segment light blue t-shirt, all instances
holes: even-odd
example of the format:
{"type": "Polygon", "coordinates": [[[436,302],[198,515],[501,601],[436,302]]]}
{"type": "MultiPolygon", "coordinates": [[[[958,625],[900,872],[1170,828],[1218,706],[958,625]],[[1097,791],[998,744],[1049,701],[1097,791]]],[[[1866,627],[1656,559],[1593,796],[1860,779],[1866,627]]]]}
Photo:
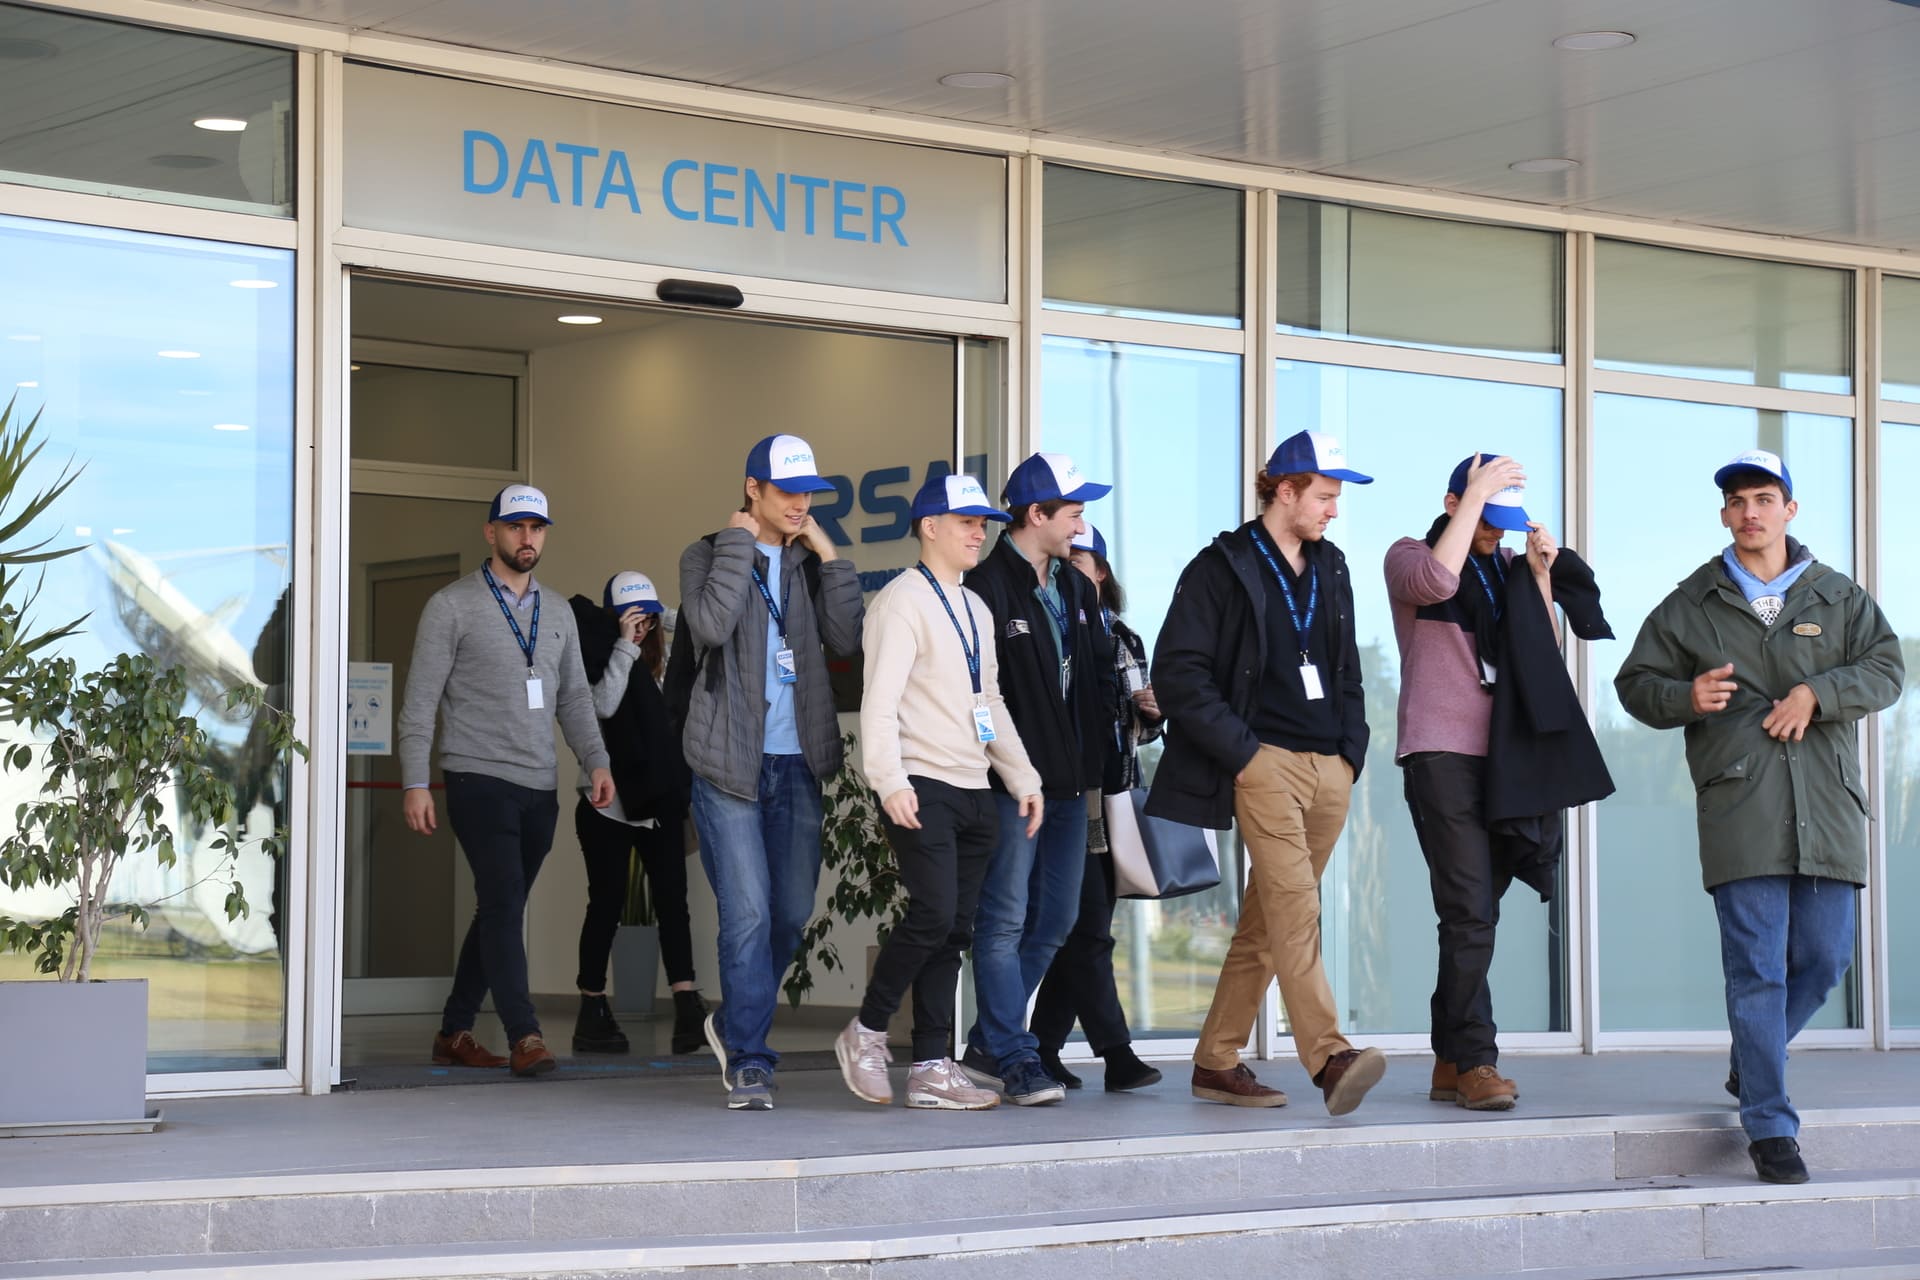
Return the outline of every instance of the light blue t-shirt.
{"type": "Polygon", "coordinates": [[[1812,554],[1803,546],[1798,549],[1798,555],[1779,576],[1765,583],[1745,568],[1738,558],[1734,545],[1728,545],[1723,552],[1723,562],[1731,580],[1740,588],[1744,597],[1766,626],[1770,627],[1784,607],[1784,597],[1791,586],[1815,560],[1812,554]]]}
{"type": "MultiPolygon", "coordinates": [[[[767,628],[766,659],[764,679],[767,708],[765,721],[763,753],[771,755],[799,755],[802,750],[798,734],[793,695],[794,685],[780,683],[775,655],[781,647],[781,634],[756,586],[753,604],[765,616],[767,628]]],[[[758,544],[758,549],[768,560],[766,585],[776,604],[790,603],[781,600],[782,565],[785,547],[758,544]]]]}

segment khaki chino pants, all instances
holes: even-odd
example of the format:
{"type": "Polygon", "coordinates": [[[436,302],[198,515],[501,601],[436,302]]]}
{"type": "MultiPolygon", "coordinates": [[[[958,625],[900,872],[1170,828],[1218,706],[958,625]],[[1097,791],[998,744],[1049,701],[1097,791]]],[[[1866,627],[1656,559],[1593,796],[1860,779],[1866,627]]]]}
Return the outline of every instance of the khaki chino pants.
{"type": "Polygon", "coordinates": [[[1215,1070],[1233,1070],[1252,1032],[1268,983],[1276,978],[1299,1057],[1310,1076],[1318,1073],[1329,1057],[1351,1047],[1338,1028],[1338,1012],[1322,963],[1319,882],[1347,816],[1353,778],[1348,764],[1338,755],[1297,752],[1263,744],[1235,788],[1235,810],[1249,865],[1239,923],[1223,965],[1194,1059],[1197,1066],[1215,1070]]]}

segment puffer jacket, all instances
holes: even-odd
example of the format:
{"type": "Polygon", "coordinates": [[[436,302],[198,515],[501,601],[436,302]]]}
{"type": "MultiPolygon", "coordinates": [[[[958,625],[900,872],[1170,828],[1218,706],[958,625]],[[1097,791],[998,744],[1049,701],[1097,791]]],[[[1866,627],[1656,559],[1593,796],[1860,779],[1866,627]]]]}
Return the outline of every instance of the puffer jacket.
{"type": "Polygon", "coordinates": [[[1717,556],[1681,582],[1646,619],[1614,685],[1627,712],[1654,728],[1683,728],[1689,768],[1695,788],[1699,850],[1705,888],[1736,879],[1796,873],[1864,884],[1867,870],[1866,797],[1858,761],[1857,722],[1895,703],[1905,674],[1898,639],[1869,593],[1841,573],[1815,562],[1788,588],[1780,615],[1770,627],[1761,622],[1717,556]],[[1801,742],[1776,742],[1761,726],[1775,702],[1804,682],[1818,699],[1818,709],[1801,742]],[[1691,683],[1695,676],[1731,661],[1737,687],[1727,708],[1702,717],[1691,708],[1691,683]]]}
{"type": "MultiPolygon", "coordinates": [[[[764,741],[766,708],[767,618],[764,602],[749,572],[756,566],[764,577],[770,565],[747,530],[730,527],[688,546],[681,558],[679,626],[686,627],[704,659],[694,682],[682,744],[690,770],[722,791],[743,799],[757,799],[764,741]]],[[[824,780],[840,770],[844,754],[823,646],[844,658],[859,654],[865,606],[857,573],[850,560],[837,559],[819,564],[817,596],[808,594],[805,562],[815,553],[795,542],[782,558],[782,582],[774,593],[788,599],[787,637],[795,652],[797,679],[794,688],[795,718],[804,757],[814,777],[824,780]]]]}

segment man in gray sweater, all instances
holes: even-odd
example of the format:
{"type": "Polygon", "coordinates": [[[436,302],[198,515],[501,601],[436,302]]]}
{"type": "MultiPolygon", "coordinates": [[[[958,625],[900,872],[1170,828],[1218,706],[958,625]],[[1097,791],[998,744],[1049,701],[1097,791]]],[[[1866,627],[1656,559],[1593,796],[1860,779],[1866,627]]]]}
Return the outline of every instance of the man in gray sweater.
{"type": "Polygon", "coordinates": [[[554,1071],[557,1062],[544,1044],[531,998],[522,930],[526,899],[552,841],[557,817],[557,762],[552,727],[556,714],[572,751],[589,774],[589,802],[604,809],[615,792],[571,615],[563,600],[543,613],[541,589],[533,578],[550,521],[546,496],[528,485],[508,485],[495,497],[484,532],[491,554],[480,570],[434,593],[421,615],[399,721],[405,819],[413,831],[431,835],[437,824],[429,783],[429,754],[438,712],[449,821],[474,874],[477,905],[458,958],[454,982],[432,1050],[435,1064],[494,1068],[509,1062],[477,1044],[471,1030],[489,989],[510,1040],[512,1073],[530,1077],[554,1071]]]}

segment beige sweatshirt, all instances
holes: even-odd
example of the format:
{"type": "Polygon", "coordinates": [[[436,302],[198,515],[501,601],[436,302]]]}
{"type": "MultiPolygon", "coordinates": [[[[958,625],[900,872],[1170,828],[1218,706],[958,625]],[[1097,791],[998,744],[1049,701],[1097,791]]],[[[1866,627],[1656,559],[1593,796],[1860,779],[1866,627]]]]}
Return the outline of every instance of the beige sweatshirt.
{"type": "Polygon", "coordinates": [[[908,775],[925,776],[964,789],[986,789],[990,764],[1013,796],[1039,795],[1042,781],[1030,762],[999,691],[993,615],[980,597],[964,588],[942,587],[955,616],[972,644],[966,609],[970,605],[980,638],[982,693],[976,698],[961,640],[933,588],[916,568],[897,575],[868,605],[864,626],[864,680],[860,726],[862,765],[869,783],[883,799],[909,786],[908,775]],[[990,744],[979,743],[973,711],[978,703],[990,708],[996,739],[990,744]]]}

